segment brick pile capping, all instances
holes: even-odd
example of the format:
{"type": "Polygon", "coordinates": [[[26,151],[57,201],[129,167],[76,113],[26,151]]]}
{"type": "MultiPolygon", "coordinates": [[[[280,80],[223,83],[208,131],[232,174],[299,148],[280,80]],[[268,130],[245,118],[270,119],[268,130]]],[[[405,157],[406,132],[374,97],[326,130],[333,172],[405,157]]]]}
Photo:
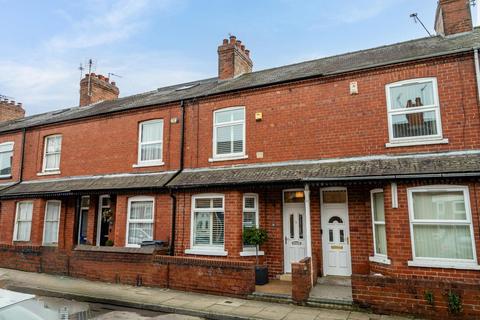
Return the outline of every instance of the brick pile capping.
{"type": "Polygon", "coordinates": [[[308,300],[312,286],[311,281],[312,272],[311,267],[311,257],[307,257],[297,262],[292,262],[292,300],[299,304],[304,304],[308,300]]]}
{"type": "Polygon", "coordinates": [[[214,267],[223,268],[246,269],[253,269],[255,265],[253,261],[233,261],[216,259],[200,258],[180,257],[176,256],[156,255],[153,262],[160,264],[169,264],[184,265],[199,266],[214,267]]]}
{"type": "Polygon", "coordinates": [[[38,245],[18,244],[0,244],[0,251],[6,251],[19,252],[26,253],[41,252],[42,248],[43,247],[38,245]]]}

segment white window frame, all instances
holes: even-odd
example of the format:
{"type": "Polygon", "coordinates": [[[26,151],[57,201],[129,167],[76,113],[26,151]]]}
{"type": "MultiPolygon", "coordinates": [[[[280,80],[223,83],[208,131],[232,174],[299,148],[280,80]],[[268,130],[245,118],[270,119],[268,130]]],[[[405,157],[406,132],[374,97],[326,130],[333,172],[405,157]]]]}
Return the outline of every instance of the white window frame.
{"type": "Polygon", "coordinates": [[[472,220],[471,206],[468,186],[442,185],[429,186],[415,187],[407,189],[410,232],[412,255],[413,260],[408,262],[408,266],[425,267],[431,267],[459,269],[471,269],[480,270],[479,264],[478,266],[475,242],[475,235],[472,220]],[[473,260],[462,259],[434,258],[416,257],[413,229],[413,225],[423,225],[428,225],[432,224],[437,225],[469,225],[471,237],[473,254],[473,260]],[[432,192],[458,192],[463,191],[466,214],[466,220],[462,221],[458,220],[417,220],[414,218],[413,199],[413,193],[417,193],[423,192],[427,193],[432,192]]]}
{"type": "MultiPolygon", "coordinates": [[[[254,212],[255,214],[255,220],[256,218],[255,224],[256,228],[259,228],[259,199],[258,194],[254,193],[246,193],[243,195],[242,204],[242,235],[243,233],[243,225],[244,213],[247,212],[254,212]],[[247,208],[245,206],[245,199],[247,198],[251,198],[252,196],[255,200],[255,209],[247,208]]],[[[242,242],[243,248],[241,253],[240,251],[240,256],[254,256],[256,253],[255,246],[247,246],[243,245],[243,239],[242,242]]],[[[258,254],[260,255],[264,255],[264,252],[259,250],[258,254]]]]}
{"type": "MultiPolygon", "coordinates": [[[[195,231],[195,212],[210,212],[214,210],[222,210],[224,214],[224,233],[225,231],[225,198],[224,194],[215,194],[205,194],[193,195],[191,199],[191,215],[190,248],[185,250],[186,254],[202,255],[221,256],[227,256],[228,252],[225,249],[225,233],[224,236],[224,241],[223,245],[206,245],[196,246],[194,245],[195,231]],[[222,198],[222,208],[195,208],[196,199],[209,199],[212,198],[222,198]]],[[[213,223],[212,228],[211,233],[213,229],[213,223]]]]}
{"type": "Polygon", "coordinates": [[[100,246],[100,240],[102,226],[102,222],[103,216],[102,217],[103,209],[107,208],[112,209],[111,206],[111,202],[109,206],[106,206],[102,205],[102,201],[107,198],[111,201],[111,197],[107,194],[108,195],[101,195],[99,196],[97,219],[97,228],[96,233],[97,231],[96,242],[96,246],[100,246]]]}
{"type": "Polygon", "coordinates": [[[386,92],[389,141],[386,145],[388,147],[411,145],[417,145],[437,143],[448,143],[448,139],[443,139],[441,116],[438,92],[438,85],[436,77],[430,77],[428,78],[422,78],[410,79],[388,84],[385,87],[386,92]],[[437,135],[410,137],[394,138],[393,135],[393,131],[392,120],[393,116],[422,112],[428,112],[433,110],[435,113],[437,128],[437,135]],[[390,91],[393,88],[409,84],[422,83],[426,83],[428,82],[432,82],[434,104],[432,105],[417,107],[397,109],[393,109],[392,106],[390,91]]]}
{"type": "Polygon", "coordinates": [[[59,235],[60,224],[61,214],[61,201],[59,200],[50,200],[46,201],[44,216],[43,236],[43,240],[42,242],[44,246],[56,246],[58,245],[59,235]],[[47,217],[48,205],[51,203],[58,203],[59,207],[57,226],[56,242],[45,242],[47,217]]]}
{"type": "MultiPolygon", "coordinates": [[[[0,154],[7,153],[12,153],[12,160],[13,158],[14,146],[14,142],[5,142],[0,144],[0,148],[2,147],[6,147],[11,146],[11,150],[7,151],[4,151],[0,152],[0,154]]],[[[11,173],[9,174],[4,175],[0,175],[0,178],[10,178],[12,177],[12,173],[13,161],[11,163],[11,168],[10,166],[11,173]]]]}
{"type": "Polygon", "coordinates": [[[143,121],[139,123],[138,147],[137,164],[132,165],[135,167],[156,166],[160,166],[164,165],[163,159],[164,145],[163,141],[164,137],[164,119],[154,119],[152,120],[143,121]],[[142,142],[142,138],[143,126],[146,124],[151,124],[153,123],[160,123],[162,127],[162,135],[160,140],[151,141],[147,142],[142,142]],[[141,157],[142,156],[141,151],[142,145],[157,144],[160,143],[161,147],[161,154],[160,152],[161,157],[160,159],[150,160],[142,160],[141,157]]]}
{"type": "Polygon", "coordinates": [[[55,134],[53,135],[49,135],[44,137],[44,146],[43,159],[43,163],[42,172],[44,173],[51,174],[60,173],[61,155],[62,150],[63,136],[60,134],[55,134]],[[49,153],[52,154],[59,154],[59,166],[56,168],[46,168],[46,161],[47,151],[48,139],[53,138],[57,138],[55,137],[60,137],[60,151],[53,153],[49,153]]]}
{"type": "MultiPolygon", "coordinates": [[[[378,193],[384,193],[383,189],[377,188],[379,189],[375,189],[371,190],[370,195],[371,208],[372,230],[373,240],[374,252],[374,256],[369,257],[369,260],[374,262],[386,264],[391,264],[390,258],[389,260],[388,258],[388,245],[386,250],[386,254],[383,254],[377,253],[375,224],[376,225],[382,225],[386,226],[386,221],[380,222],[375,220],[374,199],[374,195],[378,193]]],[[[384,210],[386,209],[385,202],[384,204],[384,210]]],[[[388,242],[388,239],[386,239],[387,243],[386,242],[386,246],[388,242]]]]}
{"type": "Polygon", "coordinates": [[[152,239],[154,238],[155,230],[155,198],[151,196],[136,196],[128,198],[127,215],[126,233],[125,246],[128,247],[138,248],[141,246],[137,244],[129,244],[129,227],[130,223],[152,223],[152,239]],[[152,202],[152,219],[130,219],[131,206],[132,202],[141,202],[144,201],[148,201],[152,202]]]}
{"type": "Polygon", "coordinates": [[[219,109],[213,112],[213,150],[212,148],[213,158],[209,159],[210,162],[217,161],[231,160],[244,159],[248,158],[246,155],[246,110],[244,106],[237,106],[235,107],[231,107],[219,109]],[[233,125],[243,124],[243,128],[243,150],[240,152],[234,152],[227,154],[217,154],[217,128],[233,126],[233,125]],[[219,124],[216,124],[216,117],[218,113],[225,112],[234,111],[236,110],[242,110],[244,114],[244,119],[242,120],[231,121],[219,124]]]}
{"type": "Polygon", "coordinates": [[[16,207],[15,222],[14,229],[13,242],[27,242],[31,241],[31,234],[33,222],[33,209],[34,204],[33,201],[20,201],[16,203],[16,207]],[[28,239],[20,239],[22,240],[17,239],[18,233],[18,217],[20,205],[24,203],[30,203],[31,205],[32,211],[31,216],[31,220],[26,220],[22,222],[30,222],[30,234],[28,235],[28,239]]]}

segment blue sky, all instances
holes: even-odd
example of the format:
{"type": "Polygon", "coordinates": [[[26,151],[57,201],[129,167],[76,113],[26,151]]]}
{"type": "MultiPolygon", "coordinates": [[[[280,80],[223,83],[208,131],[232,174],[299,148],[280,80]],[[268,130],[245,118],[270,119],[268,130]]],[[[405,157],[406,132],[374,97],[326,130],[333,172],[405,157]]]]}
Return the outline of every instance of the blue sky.
{"type": "Polygon", "coordinates": [[[263,69],[426,36],[426,32],[409,18],[409,13],[416,12],[432,32],[436,0],[267,0],[96,0],[70,1],[0,0],[2,15],[0,22],[0,35],[2,46],[0,53],[0,94],[10,96],[23,103],[29,115],[55,109],[78,105],[79,64],[93,57],[97,62],[96,72],[106,74],[110,71],[123,77],[116,80],[123,96],[154,89],[166,85],[215,76],[217,71],[217,47],[229,33],[236,35],[251,51],[255,71],[263,69]]]}

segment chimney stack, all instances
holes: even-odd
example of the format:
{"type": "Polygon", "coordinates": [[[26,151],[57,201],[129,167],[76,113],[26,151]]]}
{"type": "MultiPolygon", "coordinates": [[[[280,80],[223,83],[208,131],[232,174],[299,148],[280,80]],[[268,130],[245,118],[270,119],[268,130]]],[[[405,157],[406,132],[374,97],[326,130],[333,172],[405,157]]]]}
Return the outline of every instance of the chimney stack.
{"type": "Polygon", "coordinates": [[[110,82],[109,78],[102,75],[96,75],[95,73],[86,74],[80,82],[80,106],[85,106],[102,101],[114,100],[118,98],[119,94],[119,90],[114,81],[110,82]]]}
{"type": "Polygon", "coordinates": [[[439,0],[435,20],[435,30],[437,34],[444,36],[454,35],[455,34],[469,32],[473,30],[473,26],[470,5],[470,0],[439,0]]]}
{"type": "Polygon", "coordinates": [[[218,76],[219,80],[225,80],[234,78],[243,74],[248,73],[252,71],[253,62],[250,58],[250,51],[246,49],[240,40],[237,40],[235,36],[230,36],[229,39],[224,39],[222,44],[218,48],[218,76]]]}
{"type": "Polygon", "coordinates": [[[0,122],[1,122],[18,119],[23,118],[25,115],[25,111],[22,106],[22,103],[15,103],[15,101],[11,101],[7,99],[4,99],[0,100],[0,122]]]}

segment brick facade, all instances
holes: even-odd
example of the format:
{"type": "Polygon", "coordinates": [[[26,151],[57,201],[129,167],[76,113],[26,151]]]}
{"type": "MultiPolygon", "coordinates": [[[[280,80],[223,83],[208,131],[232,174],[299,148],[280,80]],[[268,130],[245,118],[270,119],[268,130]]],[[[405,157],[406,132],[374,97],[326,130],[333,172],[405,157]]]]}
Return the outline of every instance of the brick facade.
{"type": "Polygon", "coordinates": [[[0,99],[0,122],[1,122],[23,118],[25,115],[25,111],[23,108],[21,103],[15,103],[15,101],[10,101],[7,99],[0,99]]]}
{"type": "MultiPolygon", "coordinates": [[[[49,125],[40,125],[0,134],[0,142],[14,142],[11,177],[2,178],[1,183],[43,181],[101,175],[172,172],[182,169],[211,169],[217,167],[274,163],[291,161],[444,152],[466,152],[480,150],[480,119],[473,52],[464,52],[392,65],[237,91],[96,115],[49,125]],[[441,143],[390,147],[385,85],[399,81],[431,77],[437,79],[443,139],[441,143]],[[238,106],[245,107],[245,158],[226,161],[213,160],[213,111],[238,106]],[[138,166],[139,126],[142,121],[163,119],[162,165],[138,166]],[[42,172],[46,136],[62,134],[60,170],[51,174],[42,172]],[[358,83],[358,93],[350,94],[350,82],[358,83]],[[25,154],[22,168],[22,144],[25,144],[25,154]]],[[[241,296],[254,292],[254,255],[244,252],[242,236],[243,196],[247,193],[258,194],[259,226],[267,230],[270,238],[261,248],[260,264],[267,265],[271,279],[285,273],[284,248],[283,190],[305,189],[305,182],[268,184],[259,181],[248,185],[205,186],[190,189],[156,188],[76,191],[2,199],[0,213],[0,267],[68,275],[96,280],[241,296]],[[191,255],[192,196],[219,193],[224,197],[224,256],[196,252],[191,255]],[[154,199],[153,239],[174,244],[174,256],[167,256],[167,251],[148,253],[126,249],[129,199],[140,196],[154,199]],[[43,246],[43,230],[46,200],[61,200],[58,246],[43,246]],[[32,231],[30,242],[13,242],[17,202],[24,200],[33,201],[32,231]],[[110,195],[114,219],[108,227],[108,239],[113,241],[113,249],[98,248],[99,195],[110,195]],[[86,247],[78,244],[79,202],[82,195],[90,195],[86,247]],[[170,238],[175,224],[175,239],[170,238]]],[[[313,182],[308,184],[310,191],[311,256],[293,265],[292,274],[294,282],[293,299],[302,303],[308,297],[310,278],[325,275],[324,264],[321,189],[330,185],[347,189],[353,300],[359,305],[385,312],[409,313],[442,318],[448,315],[445,294],[452,291],[462,297],[464,318],[476,318],[480,313],[478,282],[480,271],[462,268],[416,267],[407,265],[413,259],[408,206],[407,189],[417,186],[444,185],[469,186],[476,260],[480,261],[480,183],[477,177],[453,178],[412,178],[407,179],[313,182]],[[389,264],[370,261],[374,253],[370,191],[378,188],[384,191],[385,221],[389,264]],[[392,182],[397,183],[398,209],[392,206],[392,182]],[[436,303],[433,307],[425,298],[425,291],[433,293],[436,303]]],[[[252,65],[248,50],[232,36],[219,47],[219,80],[225,81],[251,71],[252,65]]],[[[81,105],[118,98],[118,88],[105,77],[88,75],[81,82],[81,105]]],[[[464,1],[440,1],[445,34],[467,31],[464,1]]]]}

